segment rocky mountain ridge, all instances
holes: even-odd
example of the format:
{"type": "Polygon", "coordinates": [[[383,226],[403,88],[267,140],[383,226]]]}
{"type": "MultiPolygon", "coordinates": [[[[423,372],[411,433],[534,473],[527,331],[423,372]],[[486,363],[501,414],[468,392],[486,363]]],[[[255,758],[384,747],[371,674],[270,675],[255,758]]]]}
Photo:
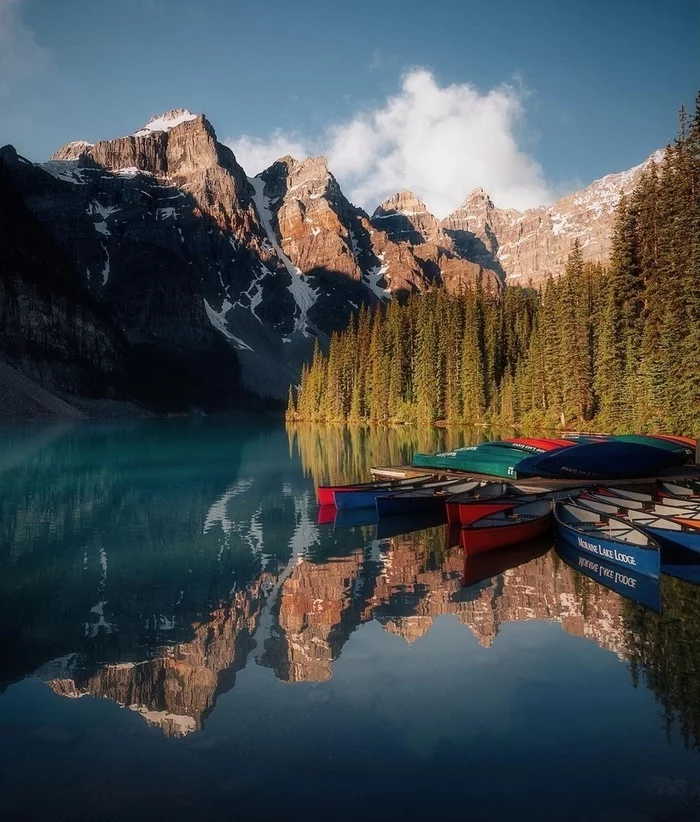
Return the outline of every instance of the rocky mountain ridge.
{"type": "Polygon", "coordinates": [[[560,199],[550,206],[542,206],[521,211],[496,207],[485,190],[480,187],[473,190],[456,211],[439,221],[412,192],[404,190],[380,205],[372,216],[373,224],[382,226],[393,240],[411,243],[434,242],[455,254],[496,272],[505,282],[539,285],[549,276],[557,277],[562,272],[574,240],[579,239],[585,261],[604,262],[609,256],[613,214],[621,193],[629,194],[652,162],[660,163],[664,151],[658,150],[642,163],[626,171],[607,175],[584,188],[560,199]]]}
{"type": "MultiPolygon", "coordinates": [[[[90,143],[80,140],[65,145],[45,164],[32,164],[6,146],[1,158],[14,194],[74,267],[81,286],[140,356],[146,350],[160,371],[176,382],[183,367],[199,385],[177,399],[179,406],[208,408],[235,402],[236,361],[240,362],[244,386],[257,393],[283,397],[310,354],[315,337],[323,341],[335,330],[343,328],[362,306],[371,307],[394,296],[420,292],[441,282],[453,293],[474,285],[480,275],[487,290],[499,290],[503,281],[535,282],[560,271],[574,237],[580,238],[587,259],[605,259],[616,188],[630,189],[643,167],[599,181],[550,207],[518,212],[496,208],[483,190],[473,191],[458,210],[441,222],[410,192],[402,191],[379,206],[371,217],[348,201],[322,156],[299,161],[285,156],[255,177],[248,177],[229,148],[219,142],[206,116],[179,109],[156,116],[130,136],[90,143]]],[[[50,367],[36,366],[49,386],[57,382],[50,367]]],[[[0,347],[13,348],[11,338],[0,347]]]]}

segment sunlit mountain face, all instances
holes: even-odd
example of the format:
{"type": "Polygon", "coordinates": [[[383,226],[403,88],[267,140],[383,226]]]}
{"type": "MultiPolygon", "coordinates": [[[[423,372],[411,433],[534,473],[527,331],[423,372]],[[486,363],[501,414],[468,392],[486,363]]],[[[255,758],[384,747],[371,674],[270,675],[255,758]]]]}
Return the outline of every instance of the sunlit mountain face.
{"type": "MultiPolygon", "coordinates": [[[[559,557],[547,540],[479,560],[467,558],[444,525],[381,539],[373,524],[348,527],[319,517],[314,488],[321,482],[366,479],[369,463],[395,461],[421,449],[473,442],[483,435],[468,431],[432,432],[429,444],[412,432],[270,427],[206,419],[3,429],[0,469],[0,689],[0,755],[15,749],[16,768],[29,756],[44,764],[55,761],[56,738],[92,773],[111,766],[106,746],[137,767],[136,750],[149,750],[158,764],[149,783],[140,772],[120,776],[132,785],[133,799],[118,805],[127,814],[154,794],[169,768],[179,781],[169,801],[183,814],[189,806],[185,785],[195,785],[218,760],[234,770],[211,784],[210,813],[232,793],[250,803],[260,776],[269,766],[286,775],[294,760],[317,772],[330,755],[348,778],[356,778],[362,761],[391,757],[410,771],[419,762],[450,762],[444,747],[465,757],[477,741],[487,761],[497,745],[525,746],[537,721],[540,764],[562,769],[561,801],[568,804],[573,784],[547,746],[559,738],[577,762],[606,742],[619,748],[622,733],[657,748],[666,765],[656,771],[656,799],[698,764],[691,752],[700,737],[700,704],[692,675],[700,622],[700,589],[678,580],[661,578],[661,614],[579,573],[559,557]],[[326,733],[348,740],[342,749],[334,748],[326,733]]],[[[72,790],[81,809],[80,787],[60,763],[47,797],[60,802],[72,790]]],[[[379,783],[368,777],[359,805],[377,800],[379,783]]],[[[287,797],[309,787],[285,775],[287,797]]],[[[20,794],[8,788],[4,800],[11,811],[20,794]]],[[[616,805],[606,788],[597,799],[616,805]]],[[[398,773],[382,777],[396,788],[398,773]]],[[[42,797],[35,797],[33,809],[42,813],[42,797]]]]}

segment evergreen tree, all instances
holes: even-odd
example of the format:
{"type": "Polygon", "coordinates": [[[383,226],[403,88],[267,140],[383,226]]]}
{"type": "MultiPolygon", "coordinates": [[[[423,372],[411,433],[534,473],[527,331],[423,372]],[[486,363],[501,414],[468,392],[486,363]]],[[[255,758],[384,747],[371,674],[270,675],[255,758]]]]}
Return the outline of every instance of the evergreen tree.
{"type": "Polygon", "coordinates": [[[363,307],[346,331],[332,336],[324,353],[316,341],[311,363],[303,367],[297,393],[290,388],[287,414],[289,419],[430,423],[443,418],[450,422],[483,423],[492,418],[508,424],[528,421],[540,425],[568,424],[617,431],[636,429],[700,436],[700,157],[700,94],[690,119],[682,111],[677,141],[668,147],[660,164],[651,163],[630,196],[621,196],[616,210],[609,267],[585,263],[579,242],[575,242],[560,278],[548,278],[541,291],[508,285],[499,293],[486,293],[481,272],[473,288],[451,295],[441,288],[369,312],[363,307]]]}

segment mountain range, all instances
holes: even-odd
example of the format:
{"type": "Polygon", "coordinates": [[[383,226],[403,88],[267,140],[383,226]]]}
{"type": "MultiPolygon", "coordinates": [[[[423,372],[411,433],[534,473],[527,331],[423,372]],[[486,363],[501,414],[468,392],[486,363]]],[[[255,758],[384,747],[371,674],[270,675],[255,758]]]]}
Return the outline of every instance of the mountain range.
{"type": "MultiPolygon", "coordinates": [[[[159,410],[219,410],[232,407],[251,394],[283,398],[318,338],[322,343],[361,308],[444,284],[454,294],[481,279],[485,289],[498,292],[505,283],[536,284],[561,272],[574,239],[579,239],[586,260],[601,261],[608,257],[612,216],[621,191],[630,191],[653,156],[634,169],[605,177],[549,206],[520,211],[497,208],[483,189],[473,190],[456,211],[439,221],[411,191],[402,190],[368,214],[347,199],[322,156],[299,161],[285,155],[255,177],[248,177],[230,149],[220,142],[207,118],[180,108],[153,118],[134,134],[93,144],[78,140],[62,147],[45,163],[31,163],[10,145],[0,149],[0,263],[3,269],[0,350],[19,394],[18,380],[29,378],[39,386],[22,412],[30,416],[52,415],[37,391],[46,390],[68,402],[78,415],[94,413],[94,406],[73,402],[73,396],[127,400],[159,410]]],[[[6,416],[17,406],[5,396],[6,416]]]]}

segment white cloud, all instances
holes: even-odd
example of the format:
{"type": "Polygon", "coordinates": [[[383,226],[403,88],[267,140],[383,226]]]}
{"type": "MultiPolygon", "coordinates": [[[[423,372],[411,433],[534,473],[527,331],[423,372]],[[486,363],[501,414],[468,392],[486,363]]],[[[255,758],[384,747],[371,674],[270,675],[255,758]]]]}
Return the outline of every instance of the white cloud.
{"type": "Polygon", "coordinates": [[[237,160],[249,174],[256,174],[268,167],[276,160],[285,155],[290,155],[298,159],[303,159],[311,153],[308,145],[292,135],[288,135],[280,131],[276,131],[268,138],[260,138],[243,135],[238,138],[225,141],[228,146],[233,150],[237,160]]]}
{"type": "Polygon", "coordinates": [[[399,92],[374,109],[358,113],[347,122],[330,125],[320,139],[303,140],[298,136],[277,132],[267,139],[243,136],[228,143],[248,173],[257,173],[282,154],[289,153],[298,159],[322,152],[328,159],[330,168],[351,200],[371,211],[382,201],[403,188],[408,188],[425,201],[436,216],[443,217],[456,208],[470,191],[479,186],[483,187],[498,206],[522,209],[552,201],[552,193],[545,181],[540,164],[519,145],[517,129],[524,117],[524,91],[506,84],[482,94],[468,83],[440,86],[431,72],[425,69],[412,69],[403,76],[399,92]]]}
{"type": "Polygon", "coordinates": [[[23,0],[0,0],[0,96],[5,96],[16,89],[23,81],[29,79],[45,66],[49,53],[37,43],[33,33],[21,20],[20,9],[23,0]]]}

